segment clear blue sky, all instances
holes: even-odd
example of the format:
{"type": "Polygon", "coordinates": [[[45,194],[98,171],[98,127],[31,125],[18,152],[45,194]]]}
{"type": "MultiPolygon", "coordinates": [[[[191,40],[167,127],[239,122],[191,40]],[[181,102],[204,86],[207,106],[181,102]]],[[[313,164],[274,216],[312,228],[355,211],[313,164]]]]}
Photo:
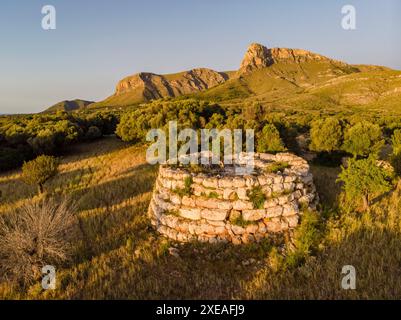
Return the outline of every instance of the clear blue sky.
{"type": "Polygon", "coordinates": [[[0,113],[16,113],[37,112],[61,100],[80,98],[90,100],[100,100],[113,93],[117,81],[123,77],[141,71],[161,73],[175,72],[196,67],[207,67],[219,70],[237,70],[248,43],[259,42],[271,47],[303,48],[351,63],[377,64],[401,69],[401,1],[397,0],[285,0],[146,0],[141,1],[127,0],[1,0],[0,5],[0,113]],[[341,7],[346,4],[354,4],[357,11],[357,31],[344,31],[341,27],[341,7]],[[41,28],[41,7],[47,4],[55,5],[57,12],[57,30],[45,31],[41,28]]]}

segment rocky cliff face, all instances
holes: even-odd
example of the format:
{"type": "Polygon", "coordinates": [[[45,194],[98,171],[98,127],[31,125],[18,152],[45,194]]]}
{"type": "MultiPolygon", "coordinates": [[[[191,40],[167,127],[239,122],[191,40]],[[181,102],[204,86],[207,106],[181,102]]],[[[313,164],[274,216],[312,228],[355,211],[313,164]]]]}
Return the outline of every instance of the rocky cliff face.
{"type": "Polygon", "coordinates": [[[226,81],[228,77],[224,73],[220,73],[210,69],[203,68],[199,68],[173,75],[167,75],[165,76],[152,73],[140,73],[126,78],[120,81],[117,86],[115,95],[119,95],[135,91],[141,91],[145,99],[149,100],[167,97],[174,97],[207,89],[222,83],[226,81]]]}
{"type": "Polygon", "coordinates": [[[301,63],[315,61],[335,61],[318,54],[313,53],[309,51],[300,49],[274,48],[269,49],[261,44],[254,43],[249,46],[247,51],[241,63],[238,73],[241,74],[252,72],[253,70],[267,67],[275,63],[283,62],[288,63],[301,63]]]}
{"type": "Polygon", "coordinates": [[[255,69],[267,67],[273,63],[273,59],[272,59],[270,50],[266,47],[256,43],[252,43],[248,48],[242,61],[240,66],[239,73],[246,73],[250,72],[255,69]]]}

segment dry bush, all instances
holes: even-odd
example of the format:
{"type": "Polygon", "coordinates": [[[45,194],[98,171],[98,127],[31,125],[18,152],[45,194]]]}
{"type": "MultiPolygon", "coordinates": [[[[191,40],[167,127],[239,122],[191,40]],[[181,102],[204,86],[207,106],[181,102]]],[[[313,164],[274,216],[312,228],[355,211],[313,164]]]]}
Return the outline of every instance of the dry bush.
{"type": "Polygon", "coordinates": [[[38,203],[32,202],[17,210],[0,216],[0,276],[8,281],[15,282],[23,286],[28,285],[40,276],[40,271],[43,266],[48,265],[55,265],[67,261],[71,258],[72,248],[72,240],[77,236],[77,220],[75,207],[70,204],[65,200],[58,203],[53,200],[45,200],[38,203]]]}

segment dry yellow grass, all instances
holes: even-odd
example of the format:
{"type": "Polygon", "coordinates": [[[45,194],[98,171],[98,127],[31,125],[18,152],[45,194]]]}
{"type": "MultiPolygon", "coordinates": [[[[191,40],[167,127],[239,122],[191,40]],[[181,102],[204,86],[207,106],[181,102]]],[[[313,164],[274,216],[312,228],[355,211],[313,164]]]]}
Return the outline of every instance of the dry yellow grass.
{"type": "MultiPolygon", "coordinates": [[[[179,245],[173,244],[156,234],[150,226],[146,213],[156,175],[156,168],[146,164],[144,148],[139,146],[130,146],[114,138],[106,138],[90,144],[84,144],[74,147],[70,154],[63,157],[59,175],[46,186],[47,192],[53,197],[68,197],[77,204],[83,240],[77,241],[74,261],[68,265],[57,266],[57,290],[43,291],[39,282],[22,293],[4,282],[0,286],[0,298],[39,299],[227,299],[235,298],[257,299],[358,298],[401,298],[401,281],[398,276],[401,263],[401,221],[400,216],[401,196],[399,190],[375,203],[370,213],[341,215],[328,214],[324,239],[317,254],[308,258],[304,264],[294,269],[277,269],[269,244],[244,246],[199,244],[195,243],[179,245]],[[357,290],[351,291],[342,290],[340,286],[342,265],[353,264],[357,270],[357,290]],[[168,255],[168,249],[172,244],[179,249],[179,257],[168,255]]],[[[36,188],[25,185],[20,179],[19,170],[0,176],[0,189],[3,195],[0,210],[2,214],[27,202],[37,200],[36,188]]],[[[333,182],[339,170],[313,167],[318,190],[327,203],[334,203],[338,189],[333,182]]]]}

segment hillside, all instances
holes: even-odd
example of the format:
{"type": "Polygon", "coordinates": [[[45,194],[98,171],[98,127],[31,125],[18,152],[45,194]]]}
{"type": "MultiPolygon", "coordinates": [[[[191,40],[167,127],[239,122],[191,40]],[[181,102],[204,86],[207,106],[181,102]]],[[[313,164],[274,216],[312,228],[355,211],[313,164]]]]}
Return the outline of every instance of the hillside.
{"type": "Polygon", "coordinates": [[[157,99],[169,97],[176,97],[208,89],[224,82],[228,79],[228,75],[223,72],[217,72],[213,70],[204,68],[200,68],[174,74],[160,75],[152,73],[147,73],[143,72],[123,79],[117,84],[115,94],[101,102],[94,104],[93,107],[106,106],[121,106],[134,104],[157,99]]]}
{"type": "Polygon", "coordinates": [[[95,102],[77,99],[74,100],[68,100],[62,101],[50,107],[43,112],[47,112],[66,111],[71,111],[80,110],[95,102]]]}
{"type": "Polygon", "coordinates": [[[248,48],[238,70],[234,71],[222,72],[201,68],[174,74],[160,75],[152,73],[140,73],[124,78],[118,83],[114,94],[103,101],[91,105],[90,107],[118,107],[138,104],[152,100],[169,97],[174,98],[184,95],[200,99],[211,100],[229,104],[241,103],[245,100],[269,103],[279,108],[298,107],[317,108],[322,105],[330,107],[338,105],[353,106],[361,106],[388,103],[393,107],[399,98],[399,72],[383,67],[364,65],[351,65],[303,49],[274,48],[270,49],[262,45],[253,43],[248,48]],[[358,84],[357,79],[369,79],[358,84]],[[371,98],[364,97],[367,91],[371,98]],[[331,98],[326,97],[330,90],[331,98]]]}

